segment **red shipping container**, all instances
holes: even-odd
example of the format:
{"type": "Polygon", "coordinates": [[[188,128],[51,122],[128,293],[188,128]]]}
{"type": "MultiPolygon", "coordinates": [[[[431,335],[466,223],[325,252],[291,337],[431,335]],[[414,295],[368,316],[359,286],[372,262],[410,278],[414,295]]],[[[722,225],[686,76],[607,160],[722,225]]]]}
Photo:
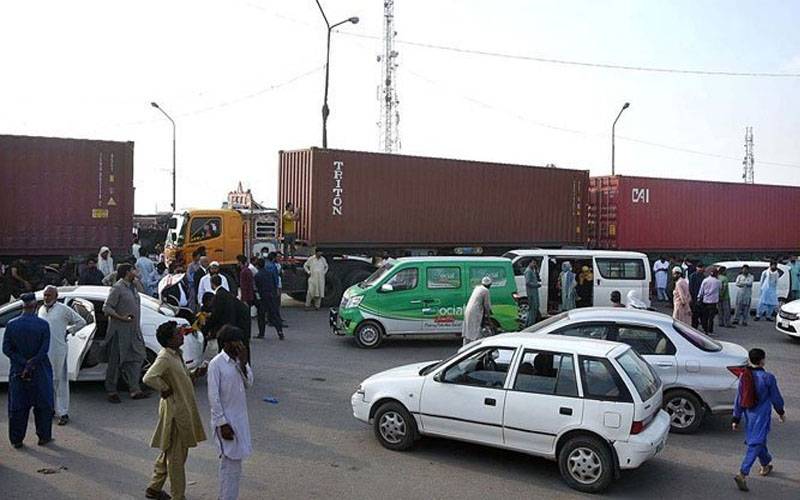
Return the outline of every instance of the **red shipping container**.
{"type": "Polygon", "coordinates": [[[0,184],[2,191],[0,198],[0,255],[29,256],[63,256],[85,254],[96,254],[100,246],[109,246],[117,255],[130,253],[134,199],[133,176],[133,142],[124,142],[0,135],[0,184]]]}
{"type": "Polygon", "coordinates": [[[503,247],[585,245],[585,202],[589,179],[586,171],[489,163],[388,154],[311,148],[307,150],[280,152],[279,204],[282,209],[289,200],[301,209],[297,237],[317,246],[329,248],[387,248],[478,247],[499,249],[503,247]]]}
{"type": "Polygon", "coordinates": [[[592,177],[590,183],[588,233],[591,248],[631,250],[650,252],[755,252],[796,253],[800,247],[800,226],[797,215],[800,204],[800,187],[620,176],[592,177]]]}

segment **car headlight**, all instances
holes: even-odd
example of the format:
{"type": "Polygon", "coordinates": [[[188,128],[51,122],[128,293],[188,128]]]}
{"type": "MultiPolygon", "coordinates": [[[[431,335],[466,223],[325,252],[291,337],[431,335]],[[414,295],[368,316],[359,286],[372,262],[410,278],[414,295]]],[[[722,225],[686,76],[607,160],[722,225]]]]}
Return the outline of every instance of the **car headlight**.
{"type": "Polygon", "coordinates": [[[366,401],[366,393],[364,387],[363,389],[363,385],[360,384],[357,388],[355,392],[355,394],[360,395],[363,401],[366,401]]]}
{"type": "Polygon", "coordinates": [[[363,295],[358,295],[360,296],[355,296],[350,298],[346,306],[347,308],[351,308],[358,307],[363,300],[363,295]]]}

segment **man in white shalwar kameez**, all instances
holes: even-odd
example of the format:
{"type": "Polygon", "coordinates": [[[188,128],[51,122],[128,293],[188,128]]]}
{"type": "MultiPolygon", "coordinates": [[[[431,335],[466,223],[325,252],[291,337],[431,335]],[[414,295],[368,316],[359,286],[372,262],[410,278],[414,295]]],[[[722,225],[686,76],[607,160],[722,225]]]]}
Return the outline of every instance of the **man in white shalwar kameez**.
{"type": "Polygon", "coordinates": [[[252,386],[254,381],[252,369],[246,361],[247,355],[242,339],[244,334],[241,329],[226,324],[219,332],[217,338],[221,351],[213,358],[208,367],[208,396],[211,413],[211,431],[219,451],[220,460],[219,473],[219,500],[234,500],[238,498],[243,459],[249,457],[252,452],[251,438],[246,399],[246,390],[252,386]]]}
{"type": "Polygon", "coordinates": [[[462,333],[463,345],[466,345],[482,337],[482,325],[484,318],[488,318],[491,313],[490,289],[492,282],[491,277],[485,276],[481,279],[481,284],[475,287],[464,310],[464,319],[462,327],[462,333]]]}
{"type": "Polygon", "coordinates": [[[320,250],[317,250],[313,256],[306,260],[304,267],[305,272],[308,274],[307,289],[305,305],[306,309],[310,309],[312,302],[317,310],[321,305],[321,300],[324,296],[325,286],[325,276],[328,270],[328,265],[320,250]]]}
{"type": "Polygon", "coordinates": [[[657,300],[665,302],[669,301],[669,297],[666,292],[668,283],[670,264],[662,255],[653,265],[653,276],[655,280],[655,284],[657,293],[657,300]]]}
{"type": "Polygon", "coordinates": [[[44,290],[44,304],[38,309],[38,317],[48,322],[50,329],[50,341],[48,354],[53,370],[53,384],[55,396],[55,414],[58,419],[58,425],[66,425],[69,420],[69,384],[67,360],[68,354],[67,334],[73,335],[88,323],[73,309],[58,301],[58,291],[55,286],[49,285],[44,290]]]}

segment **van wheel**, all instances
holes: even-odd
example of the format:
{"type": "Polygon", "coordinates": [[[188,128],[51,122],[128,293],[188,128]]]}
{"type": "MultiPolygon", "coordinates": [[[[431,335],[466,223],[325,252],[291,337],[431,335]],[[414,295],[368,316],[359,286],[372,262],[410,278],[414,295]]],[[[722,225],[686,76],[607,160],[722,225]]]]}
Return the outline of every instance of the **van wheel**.
{"type": "Polygon", "coordinates": [[[701,400],[694,394],[685,390],[674,390],[666,393],[663,402],[663,409],[670,415],[670,430],[675,433],[688,434],[696,432],[701,424],[705,412],[705,408],[701,400]]]}
{"type": "Polygon", "coordinates": [[[610,484],[613,478],[614,471],[612,455],[607,445],[596,437],[586,436],[576,436],[565,443],[558,456],[559,469],[563,479],[571,488],[588,493],[597,493],[606,489],[610,484]]]}
{"type": "Polygon", "coordinates": [[[355,332],[355,341],[359,347],[369,349],[376,348],[381,344],[384,335],[381,325],[374,321],[369,320],[361,323],[357,328],[355,332]]]}
{"type": "Polygon", "coordinates": [[[410,449],[414,444],[417,434],[416,422],[413,417],[406,409],[403,405],[396,402],[386,402],[376,411],[373,422],[375,435],[381,445],[388,449],[396,451],[402,451],[410,449]]]}
{"type": "Polygon", "coordinates": [[[525,329],[528,316],[528,312],[530,307],[527,298],[523,298],[518,303],[518,313],[517,318],[519,326],[519,330],[525,329]]]}

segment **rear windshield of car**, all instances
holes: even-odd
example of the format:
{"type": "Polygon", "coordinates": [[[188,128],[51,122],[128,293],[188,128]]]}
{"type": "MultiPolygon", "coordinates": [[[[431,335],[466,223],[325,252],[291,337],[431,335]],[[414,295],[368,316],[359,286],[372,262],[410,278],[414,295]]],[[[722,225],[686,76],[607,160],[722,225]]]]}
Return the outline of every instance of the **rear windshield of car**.
{"type": "Polygon", "coordinates": [[[567,318],[568,314],[567,312],[564,312],[539,322],[521,331],[526,332],[535,332],[545,328],[563,319],[567,318]]]}
{"type": "Polygon", "coordinates": [[[696,347],[707,352],[718,352],[722,350],[722,345],[711,338],[686,324],[675,320],[673,324],[676,331],[684,338],[696,347]]]}
{"type": "Polygon", "coordinates": [[[660,387],[660,380],[650,366],[632,349],[628,349],[622,354],[615,358],[634,385],[642,401],[646,402],[657,393],[660,387]]]}

